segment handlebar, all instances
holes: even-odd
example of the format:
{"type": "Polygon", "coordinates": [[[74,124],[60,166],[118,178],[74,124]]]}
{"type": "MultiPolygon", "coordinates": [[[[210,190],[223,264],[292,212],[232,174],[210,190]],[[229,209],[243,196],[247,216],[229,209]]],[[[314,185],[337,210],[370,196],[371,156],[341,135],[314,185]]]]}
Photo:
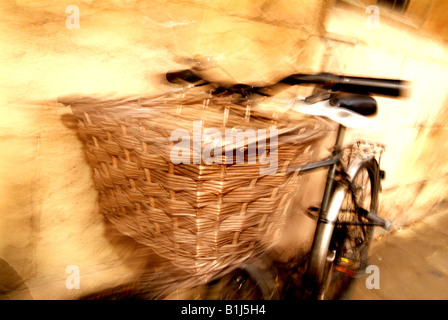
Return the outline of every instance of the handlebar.
{"type": "MultiPolygon", "coordinates": [[[[321,73],[317,74],[294,74],[289,76],[270,86],[260,87],[238,84],[226,87],[220,87],[215,91],[219,93],[226,92],[237,92],[246,95],[252,93],[262,94],[263,89],[268,89],[280,84],[294,85],[307,84],[313,84],[321,86],[328,90],[364,94],[375,94],[394,97],[404,96],[407,95],[409,88],[409,82],[402,80],[362,77],[346,76],[327,73],[321,73]]],[[[194,83],[200,85],[213,83],[208,81],[192,70],[188,69],[179,71],[169,72],[165,75],[167,80],[172,83],[180,83],[185,82],[194,83]]]]}
{"type": "Polygon", "coordinates": [[[322,85],[325,87],[334,91],[340,91],[365,94],[376,94],[395,97],[406,95],[409,85],[407,81],[391,79],[346,76],[342,76],[329,73],[322,73],[313,75],[307,74],[295,74],[287,77],[279,82],[292,85],[305,84],[313,84],[322,85]]]}

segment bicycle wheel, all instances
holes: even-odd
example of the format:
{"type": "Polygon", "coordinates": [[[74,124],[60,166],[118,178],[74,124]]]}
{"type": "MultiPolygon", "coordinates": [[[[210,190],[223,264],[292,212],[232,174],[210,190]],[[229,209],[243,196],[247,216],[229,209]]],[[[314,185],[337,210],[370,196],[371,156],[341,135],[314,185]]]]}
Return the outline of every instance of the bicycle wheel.
{"type": "Polygon", "coordinates": [[[251,263],[237,269],[223,277],[214,281],[209,284],[206,299],[215,300],[279,300],[278,284],[275,278],[273,270],[269,267],[261,265],[261,266],[257,263],[251,263]]]}
{"type": "Polygon", "coordinates": [[[324,283],[320,293],[320,299],[341,299],[348,298],[354,279],[361,275],[365,274],[366,262],[374,231],[374,227],[366,217],[367,213],[377,214],[379,202],[380,177],[378,164],[374,159],[361,164],[351,180],[351,182],[341,207],[330,244],[329,250],[331,258],[327,266],[324,278],[324,283]]]}

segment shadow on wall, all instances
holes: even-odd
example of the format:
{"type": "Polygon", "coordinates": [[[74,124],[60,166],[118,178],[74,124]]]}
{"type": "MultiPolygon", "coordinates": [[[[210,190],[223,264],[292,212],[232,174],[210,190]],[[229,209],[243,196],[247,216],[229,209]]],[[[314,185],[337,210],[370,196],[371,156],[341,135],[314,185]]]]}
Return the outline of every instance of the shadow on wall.
{"type": "Polygon", "coordinates": [[[16,271],[16,270],[9,265],[5,260],[0,258],[0,300],[16,300],[19,295],[21,300],[32,300],[33,298],[25,282],[16,271]]]}

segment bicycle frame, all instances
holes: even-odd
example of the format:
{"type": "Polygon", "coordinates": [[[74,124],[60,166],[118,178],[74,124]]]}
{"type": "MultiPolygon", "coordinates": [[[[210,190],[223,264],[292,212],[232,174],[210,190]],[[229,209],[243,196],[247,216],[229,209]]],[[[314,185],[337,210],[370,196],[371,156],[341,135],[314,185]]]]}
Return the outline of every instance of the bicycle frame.
{"type": "MultiPolygon", "coordinates": [[[[299,170],[302,172],[328,167],[328,171],[326,181],[326,185],[322,200],[310,255],[310,259],[306,271],[306,276],[307,286],[312,290],[320,288],[323,283],[324,271],[328,261],[332,261],[335,257],[327,255],[334,228],[348,188],[350,188],[352,179],[356,173],[365,161],[369,161],[375,157],[369,158],[354,158],[348,167],[344,169],[342,165],[341,159],[343,151],[342,146],[346,128],[341,124],[339,124],[335,143],[333,149],[332,156],[328,159],[304,165],[290,170],[299,170]],[[337,183],[335,179],[338,168],[342,168],[340,173],[343,179],[337,183]],[[334,188],[336,182],[338,185],[334,188]]],[[[375,225],[387,228],[389,223],[373,214],[367,213],[366,216],[370,222],[362,223],[364,225],[375,225]]]]}
{"type": "MultiPolygon", "coordinates": [[[[328,167],[328,171],[326,181],[326,185],[322,200],[320,209],[310,257],[319,257],[316,259],[312,259],[309,261],[306,274],[308,279],[312,279],[313,285],[320,286],[324,273],[325,261],[327,258],[327,251],[323,252],[318,252],[319,248],[325,247],[325,245],[330,242],[335,222],[337,218],[338,212],[333,212],[329,213],[328,209],[330,205],[333,187],[335,183],[335,177],[337,168],[341,165],[342,144],[345,133],[345,127],[340,124],[338,128],[336,139],[331,158],[326,160],[315,162],[299,167],[290,169],[293,170],[298,170],[304,172],[318,169],[328,167]]],[[[343,197],[345,195],[341,192],[342,198],[340,201],[342,206],[343,197]]]]}
{"type": "MultiPolygon", "coordinates": [[[[307,268],[306,275],[310,285],[319,287],[322,283],[324,273],[327,259],[333,258],[328,256],[328,248],[339,213],[341,207],[347,190],[350,186],[350,182],[352,178],[364,161],[368,161],[368,159],[363,159],[355,158],[346,170],[341,170],[340,174],[344,178],[342,182],[337,182],[336,188],[334,188],[337,169],[342,167],[341,157],[343,152],[342,145],[346,128],[341,124],[339,124],[335,143],[333,149],[332,156],[328,159],[311,163],[290,170],[299,170],[303,172],[329,167],[326,179],[326,186],[324,192],[318,217],[318,220],[310,254],[310,260],[307,268]]],[[[384,220],[371,215],[366,215],[371,222],[362,224],[378,225],[383,226],[384,220]]]]}

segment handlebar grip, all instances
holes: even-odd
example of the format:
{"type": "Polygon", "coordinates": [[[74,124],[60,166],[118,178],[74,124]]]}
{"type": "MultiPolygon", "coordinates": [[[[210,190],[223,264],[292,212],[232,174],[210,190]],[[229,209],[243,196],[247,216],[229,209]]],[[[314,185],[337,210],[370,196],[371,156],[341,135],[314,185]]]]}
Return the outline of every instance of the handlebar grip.
{"type": "Polygon", "coordinates": [[[357,77],[340,76],[337,82],[333,88],[336,90],[348,91],[358,93],[366,93],[383,95],[396,97],[403,96],[407,95],[409,88],[408,82],[402,80],[388,79],[357,77]]]}
{"type": "Polygon", "coordinates": [[[175,71],[166,73],[166,78],[168,82],[178,84],[185,82],[194,83],[198,82],[204,79],[189,69],[186,69],[186,70],[175,71]]]}
{"type": "Polygon", "coordinates": [[[331,83],[334,83],[337,77],[337,76],[332,74],[326,73],[322,73],[318,74],[294,74],[289,76],[285,78],[278,82],[291,85],[308,84],[318,84],[327,85],[331,83]]]}
{"type": "Polygon", "coordinates": [[[293,85],[304,84],[312,84],[323,85],[335,91],[340,91],[364,94],[377,94],[396,97],[401,96],[407,96],[409,89],[409,84],[407,81],[391,79],[370,78],[364,77],[342,76],[326,73],[321,73],[313,75],[305,74],[294,74],[280,81],[282,83],[293,85]]]}

